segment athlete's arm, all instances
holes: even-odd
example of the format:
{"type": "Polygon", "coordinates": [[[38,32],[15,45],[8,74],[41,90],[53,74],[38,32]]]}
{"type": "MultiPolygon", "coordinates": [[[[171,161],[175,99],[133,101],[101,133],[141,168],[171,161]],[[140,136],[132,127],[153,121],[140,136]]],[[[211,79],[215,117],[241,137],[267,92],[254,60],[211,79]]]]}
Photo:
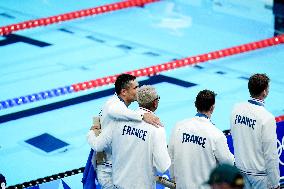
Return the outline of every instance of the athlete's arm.
{"type": "Polygon", "coordinates": [[[169,170],[170,172],[170,177],[174,180],[175,180],[174,165],[174,146],[175,136],[174,138],[175,134],[175,129],[172,129],[172,131],[169,144],[168,149],[169,155],[171,159],[171,165],[169,170]]]}
{"type": "Polygon", "coordinates": [[[102,130],[102,132],[98,135],[100,136],[96,136],[95,130],[97,129],[92,130],[92,129],[88,132],[87,137],[87,141],[91,148],[98,152],[102,152],[105,148],[111,145],[112,139],[112,126],[109,126],[102,130]]]}
{"type": "Polygon", "coordinates": [[[275,119],[272,117],[264,123],[262,133],[262,140],[263,150],[265,162],[266,169],[268,180],[271,184],[270,188],[277,188],[279,185],[280,176],[279,169],[279,160],[277,148],[277,142],[276,127],[276,123],[275,119]]]}
{"type": "Polygon", "coordinates": [[[128,108],[122,103],[113,103],[111,104],[110,104],[107,110],[109,114],[109,116],[115,119],[126,121],[136,121],[140,122],[143,120],[148,123],[157,127],[163,126],[162,125],[158,117],[151,113],[147,113],[141,114],[139,112],[132,110],[128,108]]]}
{"type": "Polygon", "coordinates": [[[170,167],[171,163],[167,148],[166,137],[165,129],[163,128],[156,128],[152,136],[153,136],[153,157],[154,165],[159,172],[163,173],[170,167]]]}
{"type": "Polygon", "coordinates": [[[223,163],[227,163],[231,165],[234,165],[234,161],[235,162],[233,154],[230,151],[227,142],[226,136],[222,133],[220,133],[220,134],[216,140],[215,142],[216,146],[214,150],[214,152],[215,156],[218,161],[218,162],[223,163]]]}

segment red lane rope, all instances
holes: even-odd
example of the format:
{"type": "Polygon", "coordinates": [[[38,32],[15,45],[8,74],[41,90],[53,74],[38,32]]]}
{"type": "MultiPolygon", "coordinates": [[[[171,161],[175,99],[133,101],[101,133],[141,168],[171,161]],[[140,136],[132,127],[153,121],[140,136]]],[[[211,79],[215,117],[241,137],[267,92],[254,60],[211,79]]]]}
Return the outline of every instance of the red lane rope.
{"type": "MultiPolygon", "coordinates": [[[[262,40],[229,48],[199,55],[185,58],[165,63],[144,68],[126,72],[127,73],[134,75],[137,77],[154,75],[158,73],[187,66],[192,65],[203,63],[207,61],[221,58],[251,51],[284,43],[284,35],[279,36],[262,40]]],[[[2,101],[0,101],[0,110],[28,103],[35,102],[39,100],[43,100],[75,92],[77,92],[113,83],[115,82],[116,78],[119,74],[114,75],[92,80],[83,82],[67,86],[28,95],[2,101]]]]}
{"type": "MultiPolygon", "coordinates": [[[[278,36],[258,41],[237,46],[220,50],[215,51],[195,56],[185,58],[178,60],[173,61],[162,64],[152,66],[131,71],[125,72],[132,75],[137,77],[153,75],[162,72],[191,65],[203,63],[208,61],[234,55],[251,51],[259,49],[277,45],[283,43],[284,43],[284,34],[278,36]]],[[[79,83],[72,85],[73,90],[76,92],[92,88],[106,85],[115,82],[116,78],[119,74],[109,76],[97,79],[79,83]]]]}
{"type": "Polygon", "coordinates": [[[280,122],[284,121],[284,115],[280,116],[279,116],[275,118],[276,122],[280,122]]]}
{"type": "Polygon", "coordinates": [[[124,1],[116,3],[108,4],[100,6],[93,8],[85,9],[68,13],[58,15],[49,17],[32,20],[0,27],[0,35],[7,35],[15,32],[21,30],[43,26],[75,19],[104,13],[122,9],[137,6],[141,6],[145,4],[160,1],[158,0],[126,0],[128,1],[124,1]]]}

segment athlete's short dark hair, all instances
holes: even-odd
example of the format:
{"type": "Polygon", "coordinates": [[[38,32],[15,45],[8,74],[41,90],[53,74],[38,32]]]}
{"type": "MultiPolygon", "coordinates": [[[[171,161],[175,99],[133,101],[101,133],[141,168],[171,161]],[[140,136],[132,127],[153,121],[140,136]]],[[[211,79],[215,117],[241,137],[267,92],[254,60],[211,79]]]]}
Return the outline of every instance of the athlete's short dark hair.
{"type": "Polygon", "coordinates": [[[120,94],[122,89],[128,89],[130,81],[132,81],[136,79],[136,77],[132,75],[128,74],[122,74],[118,76],[115,83],[115,90],[116,94],[120,95],[118,94],[120,94]]]}
{"type": "Polygon", "coordinates": [[[205,111],[209,111],[212,105],[213,106],[215,103],[215,98],[216,94],[212,91],[206,89],[201,91],[200,91],[197,96],[196,99],[195,103],[195,107],[196,107],[198,111],[202,112],[205,111]]]}
{"type": "Polygon", "coordinates": [[[265,74],[253,74],[249,79],[248,86],[249,92],[252,98],[253,97],[258,97],[266,88],[267,90],[270,81],[269,77],[265,74]]]}

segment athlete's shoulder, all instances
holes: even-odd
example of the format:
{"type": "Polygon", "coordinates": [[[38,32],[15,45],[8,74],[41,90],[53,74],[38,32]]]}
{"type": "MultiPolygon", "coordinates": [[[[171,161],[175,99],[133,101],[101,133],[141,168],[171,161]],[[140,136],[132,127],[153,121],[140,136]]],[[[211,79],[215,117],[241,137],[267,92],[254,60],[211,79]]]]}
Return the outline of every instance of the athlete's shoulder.
{"type": "Polygon", "coordinates": [[[249,103],[247,102],[237,102],[239,103],[235,103],[233,107],[233,111],[234,110],[238,109],[243,108],[249,105],[249,103]]]}
{"type": "Polygon", "coordinates": [[[207,133],[213,138],[218,138],[223,135],[224,135],[222,131],[218,128],[217,127],[217,126],[210,122],[206,125],[206,128],[203,127],[206,133],[207,133]]]}
{"type": "Polygon", "coordinates": [[[124,109],[122,108],[126,107],[124,103],[125,102],[123,102],[119,99],[117,95],[114,95],[108,99],[107,100],[105,103],[103,107],[105,107],[102,109],[108,110],[113,108],[116,107],[116,109],[124,109]]]}
{"type": "Polygon", "coordinates": [[[150,130],[156,135],[162,135],[166,134],[166,131],[164,127],[156,127],[152,125],[151,126],[150,124],[151,128],[150,130]]]}
{"type": "Polygon", "coordinates": [[[268,120],[275,119],[275,117],[272,113],[267,110],[268,109],[263,108],[262,112],[261,110],[260,113],[262,115],[260,115],[264,121],[268,120]]]}
{"type": "Polygon", "coordinates": [[[216,127],[214,127],[214,132],[217,138],[218,137],[219,138],[220,137],[224,137],[225,135],[223,132],[223,131],[216,127]]]}
{"type": "Polygon", "coordinates": [[[114,96],[109,97],[106,102],[105,104],[113,103],[118,102],[120,101],[117,95],[112,95],[114,96]]]}
{"type": "Polygon", "coordinates": [[[185,119],[178,121],[172,129],[171,133],[172,136],[177,134],[177,133],[187,129],[189,128],[193,120],[193,118],[189,118],[185,119]]]}
{"type": "Polygon", "coordinates": [[[176,123],[176,127],[178,127],[190,124],[193,120],[193,118],[188,118],[181,120],[176,123]]]}

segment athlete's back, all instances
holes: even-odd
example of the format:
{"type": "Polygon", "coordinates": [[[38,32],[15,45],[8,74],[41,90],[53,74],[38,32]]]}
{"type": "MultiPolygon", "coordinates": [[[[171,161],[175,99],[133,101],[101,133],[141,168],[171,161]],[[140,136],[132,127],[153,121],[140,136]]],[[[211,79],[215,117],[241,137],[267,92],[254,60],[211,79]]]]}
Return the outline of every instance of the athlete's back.
{"type": "Polygon", "coordinates": [[[234,151],[236,162],[237,167],[244,171],[250,172],[257,173],[265,172],[265,162],[262,143],[270,135],[274,132],[266,132],[266,130],[273,130],[272,126],[276,124],[272,124],[275,122],[274,117],[271,113],[266,110],[263,106],[256,105],[249,102],[244,102],[236,104],[232,112],[231,119],[231,131],[233,139],[234,145],[234,151]]]}
{"type": "Polygon", "coordinates": [[[143,121],[142,123],[131,121],[133,122],[122,122],[117,125],[113,127],[112,140],[113,166],[113,181],[114,185],[118,188],[129,189],[136,189],[155,188],[155,179],[154,181],[155,167],[158,171],[162,172],[166,171],[170,165],[170,159],[167,150],[165,133],[165,129],[163,127],[157,128],[152,125],[148,124],[143,121]]]}

